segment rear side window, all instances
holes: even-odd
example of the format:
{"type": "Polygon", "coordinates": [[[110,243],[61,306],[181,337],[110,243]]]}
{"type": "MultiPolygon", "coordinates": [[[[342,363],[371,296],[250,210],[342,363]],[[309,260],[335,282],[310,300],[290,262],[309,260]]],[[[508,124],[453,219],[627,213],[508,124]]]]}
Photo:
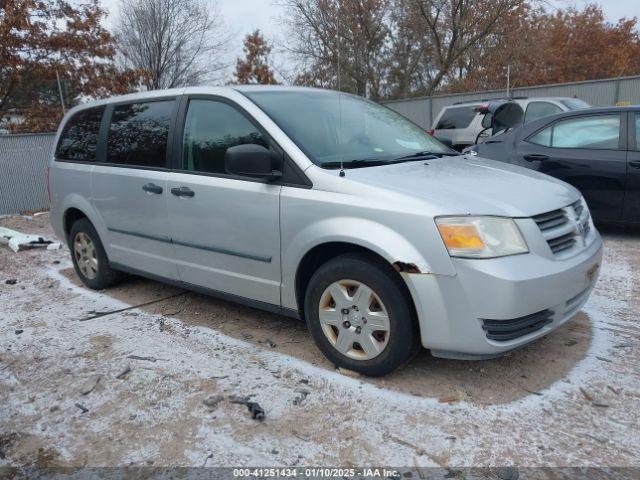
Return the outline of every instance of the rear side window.
{"type": "Polygon", "coordinates": [[[469,125],[477,114],[475,110],[475,106],[465,106],[463,107],[454,107],[445,109],[442,116],[439,120],[436,126],[436,129],[462,129],[468,127],[469,125]]]}
{"type": "Polygon", "coordinates": [[[188,107],[184,130],[183,147],[183,169],[190,171],[212,173],[226,173],[224,160],[226,151],[229,147],[247,144],[257,144],[269,148],[268,144],[259,130],[239,111],[226,103],[210,100],[191,100],[188,107]]]}
{"type": "Polygon", "coordinates": [[[527,140],[532,143],[544,146],[558,148],[612,149],[619,149],[620,127],[620,115],[610,115],[586,116],[560,121],[544,129],[527,140]]]}
{"type": "Polygon", "coordinates": [[[82,110],[73,115],[66,123],[61,134],[56,150],[55,157],[59,160],[84,161],[92,162],[96,160],[96,150],[101,122],[105,107],[101,106],[82,110]]]}
{"type": "Polygon", "coordinates": [[[548,102],[531,102],[527,107],[525,115],[524,124],[540,118],[558,113],[559,113],[563,110],[558,106],[548,102]]]}
{"type": "Polygon", "coordinates": [[[174,106],[174,100],[118,105],[114,108],[109,129],[107,152],[107,162],[116,164],[162,168],[167,167],[167,143],[174,106]]]}

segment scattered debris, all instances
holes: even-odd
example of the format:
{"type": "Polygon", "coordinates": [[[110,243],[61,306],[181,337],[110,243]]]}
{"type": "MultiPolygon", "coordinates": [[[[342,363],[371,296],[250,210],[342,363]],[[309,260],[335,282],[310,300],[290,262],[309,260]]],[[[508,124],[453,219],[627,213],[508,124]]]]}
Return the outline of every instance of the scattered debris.
{"type": "Polygon", "coordinates": [[[294,398],[293,403],[296,406],[301,406],[302,404],[305,400],[307,396],[311,393],[308,389],[298,388],[293,391],[299,395],[294,398]]]}
{"type": "Polygon", "coordinates": [[[5,282],[5,284],[10,285],[15,285],[17,283],[17,279],[7,279],[5,282]]]}
{"type": "Polygon", "coordinates": [[[25,331],[22,329],[17,329],[13,332],[17,335],[19,335],[23,333],[25,331]]]}
{"type": "Polygon", "coordinates": [[[115,378],[118,379],[123,379],[131,370],[130,364],[129,366],[127,363],[127,365],[123,367],[121,371],[117,374],[115,378]]]}
{"type": "Polygon", "coordinates": [[[609,439],[605,437],[595,435],[587,434],[587,438],[588,437],[599,443],[600,443],[604,444],[609,442],[609,439]]]}
{"type": "Polygon", "coordinates": [[[587,400],[597,407],[601,407],[605,408],[610,406],[608,402],[600,398],[594,393],[588,391],[582,387],[579,388],[581,392],[585,398],[587,400]]]}
{"type": "Polygon", "coordinates": [[[87,395],[93,391],[95,389],[101,378],[101,375],[93,375],[93,376],[86,380],[80,388],[80,393],[83,395],[87,395]]]}
{"type": "Polygon", "coordinates": [[[249,410],[251,414],[253,419],[262,421],[265,417],[265,413],[262,407],[256,402],[250,401],[250,398],[254,396],[253,394],[251,395],[242,397],[237,395],[230,395],[228,398],[231,403],[242,404],[246,405],[249,410]]]}
{"type": "Polygon", "coordinates": [[[54,405],[49,408],[49,412],[53,413],[59,410],[59,406],[58,405],[54,405]]]}
{"type": "Polygon", "coordinates": [[[566,346],[573,346],[577,344],[578,342],[574,339],[570,339],[563,344],[566,346]]]}
{"type": "Polygon", "coordinates": [[[34,235],[25,234],[17,231],[2,227],[0,227],[0,244],[6,245],[15,252],[31,248],[40,247],[47,247],[52,244],[57,243],[59,249],[61,244],[45,237],[34,235]]]}
{"type": "Polygon", "coordinates": [[[214,409],[218,404],[224,400],[224,396],[222,395],[212,395],[203,400],[203,404],[211,409],[214,409]]]}
{"type": "Polygon", "coordinates": [[[51,243],[45,248],[50,251],[59,250],[61,247],[61,243],[59,242],[55,242],[51,243]]]}
{"type": "Polygon", "coordinates": [[[272,348],[276,348],[276,344],[270,339],[268,338],[264,340],[261,340],[257,343],[261,343],[267,345],[272,348]]]}
{"type": "Polygon", "coordinates": [[[54,260],[52,263],[55,265],[59,265],[61,262],[58,260],[54,260]]]}
{"type": "Polygon", "coordinates": [[[614,348],[629,348],[636,347],[640,344],[636,343],[624,343],[620,344],[614,345],[614,348]]]}
{"type": "Polygon", "coordinates": [[[89,410],[88,408],[81,404],[77,402],[74,405],[79,409],[81,410],[83,414],[88,412],[89,410]]]}
{"type": "Polygon", "coordinates": [[[228,398],[231,403],[243,404],[247,404],[254,395],[252,394],[253,395],[244,396],[244,397],[236,395],[229,395],[228,398]]]}
{"type": "Polygon", "coordinates": [[[362,376],[357,372],[341,367],[337,367],[337,372],[343,375],[348,376],[354,378],[358,378],[362,376]]]}
{"type": "Polygon", "coordinates": [[[385,435],[387,438],[401,445],[411,448],[415,451],[417,455],[423,455],[427,452],[424,449],[408,441],[401,438],[395,436],[387,432],[385,435]]]}
{"type": "Polygon", "coordinates": [[[84,318],[80,318],[79,321],[87,321],[113,314],[120,313],[139,308],[174,298],[187,294],[189,292],[184,291],[165,297],[153,300],[143,303],[126,307],[120,309],[112,310],[101,312],[92,311],[88,312],[90,316],[84,318]]]}
{"type": "Polygon", "coordinates": [[[607,388],[615,394],[618,395],[622,392],[621,391],[620,389],[616,389],[613,387],[608,385],[607,388]]]}
{"type": "Polygon", "coordinates": [[[133,360],[147,361],[154,362],[160,360],[156,358],[155,357],[141,356],[134,355],[130,355],[126,357],[133,360]]]}
{"type": "Polygon", "coordinates": [[[251,414],[253,419],[261,421],[265,419],[265,413],[262,407],[256,402],[247,402],[247,407],[251,414]]]}
{"type": "Polygon", "coordinates": [[[595,358],[602,361],[609,363],[612,363],[612,360],[605,357],[597,356],[595,358]]]}

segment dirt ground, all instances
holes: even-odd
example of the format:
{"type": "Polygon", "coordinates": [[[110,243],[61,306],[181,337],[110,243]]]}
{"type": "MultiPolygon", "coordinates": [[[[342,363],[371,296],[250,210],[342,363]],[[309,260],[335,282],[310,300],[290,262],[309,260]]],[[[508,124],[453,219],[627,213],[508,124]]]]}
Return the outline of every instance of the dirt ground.
{"type": "MultiPolygon", "coordinates": [[[[302,322],[218,300],[135,277],[108,291],[95,292],[82,287],[73,271],[68,251],[36,249],[14,253],[0,246],[0,465],[77,466],[281,466],[314,465],[350,466],[383,465],[452,468],[470,466],[601,466],[640,467],[640,231],[606,229],[603,268],[597,287],[583,311],[557,331],[523,349],[493,361],[467,362],[437,359],[424,351],[405,368],[378,380],[339,373],[316,349],[302,322]],[[232,401],[234,395],[259,403],[267,414],[264,421],[253,420],[247,406],[232,401]]],[[[52,235],[46,214],[34,217],[13,216],[0,219],[0,225],[29,233],[52,235]]]]}

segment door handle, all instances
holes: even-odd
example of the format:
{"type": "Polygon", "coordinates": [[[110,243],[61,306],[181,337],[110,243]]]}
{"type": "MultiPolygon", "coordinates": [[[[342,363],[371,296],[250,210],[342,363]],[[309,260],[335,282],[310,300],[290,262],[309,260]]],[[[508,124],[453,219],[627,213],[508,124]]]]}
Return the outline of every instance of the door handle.
{"type": "Polygon", "coordinates": [[[162,194],[163,190],[164,189],[160,186],[153,183],[147,183],[141,188],[146,192],[157,194],[162,194]]]}
{"type": "Polygon", "coordinates": [[[195,192],[189,188],[187,187],[183,186],[181,187],[175,187],[171,188],[171,193],[176,196],[180,197],[182,196],[189,197],[193,197],[195,196],[195,192]]]}
{"type": "Polygon", "coordinates": [[[630,161],[629,164],[630,167],[640,169],[640,161],[630,161]]]}
{"type": "Polygon", "coordinates": [[[543,161],[548,159],[549,158],[547,155],[541,154],[527,154],[523,156],[525,160],[530,162],[537,161],[543,161]]]}

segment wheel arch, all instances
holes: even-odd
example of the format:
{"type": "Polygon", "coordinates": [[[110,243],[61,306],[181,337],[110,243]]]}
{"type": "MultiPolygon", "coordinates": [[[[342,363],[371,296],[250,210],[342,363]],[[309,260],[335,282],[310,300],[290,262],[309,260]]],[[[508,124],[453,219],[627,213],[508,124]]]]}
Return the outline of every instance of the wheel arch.
{"type": "Polygon", "coordinates": [[[410,291],[403,277],[403,273],[412,273],[406,270],[406,264],[399,262],[392,263],[378,252],[360,244],[347,241],[329,241],[315,245],[305,253],[298,265],[295,276],[295,299],[298,307],[298,311],[301,318],[305,317],[304,307],[306,291],[310,280],[319,267],[332,259],[345,254],[352,253],[361,253],[368,256],[378,262],[389,267],[389,271],[399,280],[399,284],[407,296],[411,301],[412,307],[415,312],[415,304],[410,291]]]}

